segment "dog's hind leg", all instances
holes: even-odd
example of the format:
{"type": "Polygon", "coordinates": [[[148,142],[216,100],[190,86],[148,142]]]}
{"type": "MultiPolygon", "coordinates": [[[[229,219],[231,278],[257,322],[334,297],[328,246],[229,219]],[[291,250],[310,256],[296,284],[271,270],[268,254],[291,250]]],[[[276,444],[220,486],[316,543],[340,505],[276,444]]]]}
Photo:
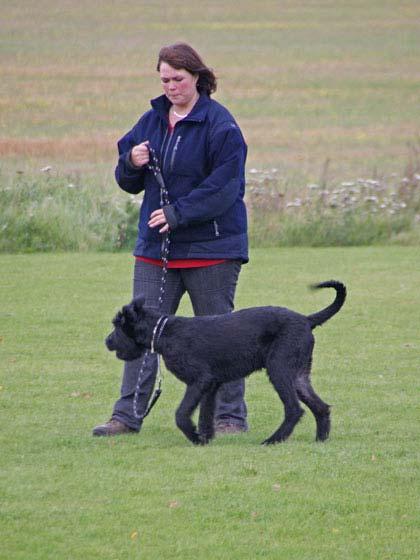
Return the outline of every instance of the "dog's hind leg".
{"type": "Polygon", "coordinates": [[[300,405],[296,390],[294,384],[294,380],[296,377],[295,371],[288,369],[280,369],[281,366],[277,364],[274,366],[267,365],[267,371],[270,379],[279,396],[283,403],[284,407],[285,417],[283,422],[277,430],[267,439],[262,444],[272,444],[284,441],[289,437],[304,412],[300,405]]]}
{"type": "Polygon", "coordinates": [[[296,385],[298,397],[311,411],[315,418],[317,427],[316,434],[316,441],[324,441],[328,438],[330,430],[330,406],[326,403],[317,395],[312,386],[308,375],[303,375],[298,378],[296,385]]]}
{"type": "Polygon", "coordinates": [[[221,384],[214,382],[206,393],[204,394],[200,403],[200,410],[198,428],[201,443],[206,444],[214,437],[214,417],[217,392],[221,384]]]}

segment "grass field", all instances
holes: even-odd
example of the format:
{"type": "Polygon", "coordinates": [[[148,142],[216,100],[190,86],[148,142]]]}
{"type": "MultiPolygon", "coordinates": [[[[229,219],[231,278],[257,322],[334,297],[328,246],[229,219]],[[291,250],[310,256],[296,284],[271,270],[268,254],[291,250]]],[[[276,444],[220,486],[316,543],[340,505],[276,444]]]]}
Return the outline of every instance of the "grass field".
{"type": "MultiPolygon", "coordinates": [[[[272,560],[414,560],[420,548],[419,476],[419,341],[420,273],[418,246],[338,249],[252,249],[251,262],[243,269],[236,300],[237,308],[268,304],[285,305],[308,314],[331,301],[331,293],[309,293],[306,285],[333,277],[347,283],[350,297],[342,312],[316,334],[313,385],[333,408],[332,439],[324,445],[314,443],[315,425],[307,413],[289,442],[271,449],[258,445],[279,424],[282,411],[276,395],[262,372],[247,380],[250,432],[239,437],[225,436],[204,449],[191,447],[174,425],[173,414],[184,388],[169,374],[165,375],[164,394],[138,438],[93,439],[91,427],[107,419],[119,389],[121,366],[102,344],[115,310],[130,299],[132,259],[128,254],[91,253],[0,255],[0,560],[94,559],[272,560]]],[[[111,205],[110,223],[134,218],[130,200],[119,198],[113,176],[116,140],[134,124],[161,89],[154,64],[161,45],[184,39],[195,46],[220,78],[216,98],[235,114],[249,145],[248,171],[259,188],[272,176],[296,205],[292,243],[298,243],[306,218],[299,220],[296,199],[311,182],[330,189],[332,198],[344,180],[363,185],[372,179],[405,192],[407,175],[413,188],[411,219],[418,224],[418,178],[420,171],[420,3],[416,0],[318,0],[171,2],[165,0],[86,3],[75,0],[0,2],[0,193],[4,206],[0,230],[2,251],[49,250],[61,235],[63,248],[84,250],[100,246],[101,207],[111,205]],[[42,228],[56,236],[47,247],[42,228]],[[22,234],[33,238],[12,244],[22,234]]],[[[248,206],[264,224],[279,226],[278,213],[269,196],[248,206]]],[[[418,243],[418,236],[402,230],[398,222],[388,241],[418,243]]],[[[266,230],[255,230],[254,243],[267,240],[266,230]]],[[[110,245],[115,248],[115,231],[105,227],[110,245]]],[[[191,314],[189,302],[183,302],[181,313],[191,314]]],[[[347,234],[339,222],[336,237],[347,234]]],[[[377,200],[388,212],[391,203],[377,200]]]]}
{"type": "Polygon", "coordinates": [[[413,151],[408,143],[418,147],[419,129],[420,5],[417,0],[319,1],[298,2],[291,0],[260,2],[246,0],[181,3],[162,0],[151,2],[127,0],[123,3],[106,0],[94,8],[81,1],[25,0],[17,3],[1,2],[2,26],[0,57],[0,154],[3,169],[9,173],[21,170],[36,174],[41,166],[52,165],[61,173],[95,174],[100,181],[110,178],[115,156],[115,142],[148,107],[149,99],[161,92],[155,68],[159,46],[178,40],[188,40],[201,52],[220,78],[217,98],[231,109],[244,131],[249,145],[249,167],[267,168],[274,167],[297,184],[317,179],[329,158],[328,178],[342,180],[403,172],[413,151]]]}
{"type": "MultiPolygon", "coordinates": [[[[310,293],[307,284],[335,277],[347,283],[349,299],[341,313],[316,332],[313,379],[315,388],[333,407],[333,428],[329,443],[314,443],[315,423],[307,413],[288,443],[265,449],[258,444],[280,423],[281,409],[278,399],[262,372],[247,380],[250,433],[218,438],[208,448],[193,448],[175,427],[172,414],[184,388],[169,374],[165,374],[164,393],[139,437],[127,436],[117,439],[93,439],[89,433],[94,425],[106,419],[118,394],[121,366],[102,344],[115,310],[130,297],[132,258],[125,254],[0,255],[0,403],[3,418],[0,429],[1,531],[0,558],[7,560],[88,559],[237,559],[262,558],[291,560],[341,559],[414,560],[419,551],[419,344],[420,271],[417,248],[378,248],[253,250],[250,264],[243,269],[236,300],[237,308],[278,303],[309,314],[331,301],[332,293],[310,293]]],[[[185,301],[181,313],[192,312],[185,301]]]]}

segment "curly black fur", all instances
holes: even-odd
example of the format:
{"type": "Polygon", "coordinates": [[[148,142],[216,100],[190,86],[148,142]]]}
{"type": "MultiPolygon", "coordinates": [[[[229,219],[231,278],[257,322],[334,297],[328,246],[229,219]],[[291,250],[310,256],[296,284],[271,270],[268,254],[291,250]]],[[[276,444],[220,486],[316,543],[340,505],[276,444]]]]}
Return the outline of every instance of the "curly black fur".
{"type": "MultiPolygon", "coordinates": [[[[215,436],[213,423],[216,393],[221,384],[247,376],[255,371],[266,368],[270,380],[284,405],[285,417],[279,428],[262,443],[271,444],[287,440],[303,413],[299,401],[307,405],[314,415],[316,422],[316,439],[322,441],[327,439],[330,431],[330,408],[315,392],[310,383],[310,375],[314,340],[312,329],[324,323],[340,310],[346,298],[346,288],[341,282],[329,281],[314,285],[313,288],[332,288],[336,290],[336,297],[333,303],[317,313],[306,316],[282,307],[259,307],[246,309],[222,315],[186,318],[170,315],[154,349],[162,356],[168,370],[188,386],[176,414],[176,424],[189,440],[195,444],[206,444],[215,436]],[[191,418],[199,404],[200,408],[198,430],[194,425],[191,418]]],[[[117,314],[113,322],[115,328],[105,341],[109,351],[115,351],[118,358],[128,361],[138,358],[151,346],[153,330],[160,316],[158,310],[144,307],[144,299],[140,297],[134,300],[117,314]]]]}

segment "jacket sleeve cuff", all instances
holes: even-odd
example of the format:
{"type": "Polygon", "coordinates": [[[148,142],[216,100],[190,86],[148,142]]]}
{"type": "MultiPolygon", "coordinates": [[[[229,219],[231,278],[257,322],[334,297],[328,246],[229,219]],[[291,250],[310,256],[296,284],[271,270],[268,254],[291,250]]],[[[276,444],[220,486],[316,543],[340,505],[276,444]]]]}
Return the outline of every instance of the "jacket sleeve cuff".
{"type": "Polygon", "coordinates": [[[178,220],[176,214],[175,208],[171,205],[167,205],[162,208],[165,217],[170,229],[173,230],[177,228],[178,226],[178,220]]]}

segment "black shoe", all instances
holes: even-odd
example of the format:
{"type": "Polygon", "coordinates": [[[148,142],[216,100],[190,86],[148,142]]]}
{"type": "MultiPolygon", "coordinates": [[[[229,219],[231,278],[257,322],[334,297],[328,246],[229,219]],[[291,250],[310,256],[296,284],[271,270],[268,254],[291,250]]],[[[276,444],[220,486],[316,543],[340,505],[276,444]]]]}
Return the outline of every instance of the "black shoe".
{"type": "Polygon", "coordinates": [[[136,431],[130,428],[120,421],[115,419],[111,419],[106,423],[95,427],[91,433],[95,436],[111,436],[132,433],[136,431]]]}

